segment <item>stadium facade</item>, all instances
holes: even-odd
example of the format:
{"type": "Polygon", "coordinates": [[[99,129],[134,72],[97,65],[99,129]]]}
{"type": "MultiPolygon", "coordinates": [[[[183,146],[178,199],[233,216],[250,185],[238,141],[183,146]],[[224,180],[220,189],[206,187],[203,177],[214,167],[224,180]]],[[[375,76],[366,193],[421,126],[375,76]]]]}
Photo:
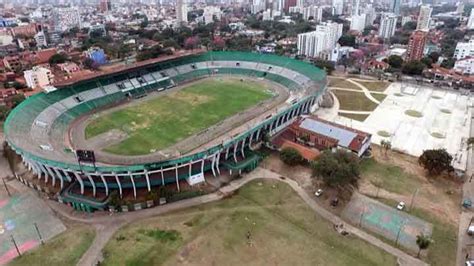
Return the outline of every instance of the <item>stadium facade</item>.
{"type": "Polygon", "coordinates": [[[308,113],[317,106],[326,90],[327,82],[325,72],[306,62],[273,55],[238,52],[204,52],[148,64],[61,87],[49,93],[40,93],[28,98],[12,111],[4,125],[6,140],[16,153],[20,155],[25,166],[36,175],[40,183],[59,188],[64,198],[68,198],[105,197],[110,195],[112,191],[117,191],[120,196],[131,192],[135,198],[139,189],[151,190],[155,187],[174,182],[179,190],[179,180],[188,179],[206,172],[216,176],[242,161],[267,134],[272,135],[293,122],[298,116],[308,113]],[[192,154],[156,161],[151,158],[135,158],[119,163],[112,163],[98,158],[95,165],[82,165],[78,163],[76,155],[68,137],[74,121],[83,116],[121,103],[131,96],[166,90],[190,81],[215,75],[233,75],[264,79],[280,84],[291,92],[291,96],[286,107],[279,110],[263,119],[259,123],[251,125],[231,139],[192,154]],[[76,186],[78,193],[69,193],[76,186]]]}

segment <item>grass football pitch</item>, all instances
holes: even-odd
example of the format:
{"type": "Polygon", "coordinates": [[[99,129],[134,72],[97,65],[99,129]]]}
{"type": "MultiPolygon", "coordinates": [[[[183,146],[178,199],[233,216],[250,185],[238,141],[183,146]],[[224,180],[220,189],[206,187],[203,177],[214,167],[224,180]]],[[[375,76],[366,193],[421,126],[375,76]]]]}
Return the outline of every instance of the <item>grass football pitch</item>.
{"type": "Polygon", "coordinates": [[[333,225],[313,212],[288,185],[277,181],[263,180],[255,180],[244,186],[233,196],[221,201],[163,215],[133,223],[116,232],[104,249],[105,259],[102,265],[397,265],[396,259],[382,250],[352,235],[342,236],[333,229],[333,225]]]}
{"type": "Polygon", "coordinates": [[[111,113],[105,114],[94,119],[87,125],[85,134],[87,139],[115,129],[128,133],[128,138],[117,144],[106,147],[105,151],[115,154],[124,155],[141,155],[166,148],[211,126],[227,118],[253,106],[262,101],[272,97],[272,92],[265,88],[264,84],[249,80],[212,78],[199,81],[191,84],[181,90],[157,97],[139,104],[134,104],[111,113]]]}

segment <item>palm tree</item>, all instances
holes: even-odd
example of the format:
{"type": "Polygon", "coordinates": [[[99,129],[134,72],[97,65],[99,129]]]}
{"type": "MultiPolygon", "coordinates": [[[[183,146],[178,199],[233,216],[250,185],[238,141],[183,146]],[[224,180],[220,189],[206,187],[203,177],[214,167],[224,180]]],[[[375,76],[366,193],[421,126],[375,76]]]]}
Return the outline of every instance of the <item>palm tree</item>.
{"type": "Polygon", "coordinates": [[[419,235],[417,235],[416,240],[416,244],[418,245],[419,249],[417,256],[418,257],[420,256],[421,250],[427,249],[432,242],[432,239],[428,236],[427,236],[422,233],[419,235]]]}
{"type": "Polygon", "coordinates": [[[469,137],[467,140],[467,150],[469,150],[474,144],[474,137],[469,137]]]}
{"type": "Polygon", "coordinates": [[[382,140],[381,143],[381,145],[385,152],[384,153],[387,158],[387,154],[388,150],[390,150],[392,146],[390,141],[386,140],[382,140]]]}

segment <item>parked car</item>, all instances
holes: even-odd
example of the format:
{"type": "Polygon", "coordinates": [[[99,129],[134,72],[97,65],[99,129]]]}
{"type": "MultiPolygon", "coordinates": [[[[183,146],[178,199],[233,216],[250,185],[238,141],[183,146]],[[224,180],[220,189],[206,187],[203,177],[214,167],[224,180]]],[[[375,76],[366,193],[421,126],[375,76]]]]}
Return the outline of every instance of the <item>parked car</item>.
{"type": "Polygon", "coordinates": [[[332,205],[330,206],[336,207],[338,205],[339,201],[339,200],[337,197],[332,199],[330,204],[332,205]]]}
{"type": "Polygon", "coordinates": [[[402,210],[404,209],[406,204],[402,201],[403,202],[399,202],[396,208],[401,211],[402,210]]]}
{"type": "Polygon", "coordinates": [[[323,191],[322,189],[318,189],[315,193],[315,196],[318,197],[322,195],[323,191]]]}

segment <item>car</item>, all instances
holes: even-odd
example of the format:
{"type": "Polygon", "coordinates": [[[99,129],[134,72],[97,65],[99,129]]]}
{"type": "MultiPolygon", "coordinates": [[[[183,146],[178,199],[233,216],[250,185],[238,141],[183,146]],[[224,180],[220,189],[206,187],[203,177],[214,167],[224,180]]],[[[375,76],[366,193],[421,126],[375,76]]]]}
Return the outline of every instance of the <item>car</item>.
{"type": "Polygon", "coordinates": [[[323,191],[322,189],[319,189],[314,193],[316,197],[318,197],[322,195],[323,191]]]}
{"type": "Polygon", "coordinates": [[[399,202],[396,208],[401,211],[402,210],[404,209],[406,204],[402,201],[400,202],[399,202]]]}

